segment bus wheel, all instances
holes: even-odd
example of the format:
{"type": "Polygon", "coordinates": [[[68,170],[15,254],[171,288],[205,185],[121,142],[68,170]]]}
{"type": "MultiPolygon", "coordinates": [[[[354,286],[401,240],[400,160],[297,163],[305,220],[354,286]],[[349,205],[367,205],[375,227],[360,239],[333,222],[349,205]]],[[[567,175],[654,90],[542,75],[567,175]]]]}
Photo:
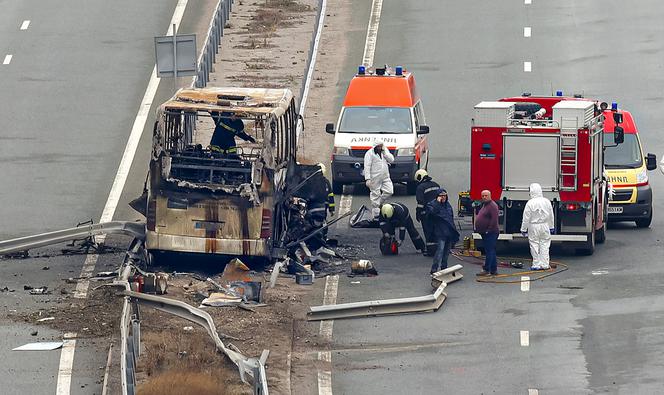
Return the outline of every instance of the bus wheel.
{"type": "Polygon", "coordinates": [[[635,220],[637,227],[641,228],[645,228],[649,227],[652,221],[652,207],[651,207],[649,216],[645,218],[642,218],[635,220]]]}
{"type": "Polygon", "coordinates": [[[605,221],[601,229],[597,230],[596,229],[595,235],[596,233],[595,239],[596,237],[596,243],[601,244],[605,242],[606,238],[606,228],[607,226],[605,221]]]}
{"type": "Polygon", "coordinates": [[[338,195],[344,194],[343,193],[344,184],[337,182],[333,180],[332,183],[333,194],[338,195]]]}
{"type": "Polygon", "coordinates": [[[582,255],[589,256],[593,254],[595,249],[595,233],[594,231],[586,235],[589,237],[589,241],[585,242],[585,247],[577,249],[576,252],[577,255],[582,255]]]}

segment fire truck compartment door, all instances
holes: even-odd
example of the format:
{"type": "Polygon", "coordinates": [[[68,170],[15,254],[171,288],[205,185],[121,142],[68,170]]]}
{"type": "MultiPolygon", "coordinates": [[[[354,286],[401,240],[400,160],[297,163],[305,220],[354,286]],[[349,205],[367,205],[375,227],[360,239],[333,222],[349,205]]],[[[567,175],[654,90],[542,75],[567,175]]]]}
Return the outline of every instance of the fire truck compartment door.
{"type": "Polygon", "coordinates": [[[559,168],[560,170],[559,159],[560,152],[558,135],[528,134],[504,134],[503,171],[503,190],[528,190],[531,183],[538,182],[542,187],[543,191],[549,191],[558,190],[559,168]]]}

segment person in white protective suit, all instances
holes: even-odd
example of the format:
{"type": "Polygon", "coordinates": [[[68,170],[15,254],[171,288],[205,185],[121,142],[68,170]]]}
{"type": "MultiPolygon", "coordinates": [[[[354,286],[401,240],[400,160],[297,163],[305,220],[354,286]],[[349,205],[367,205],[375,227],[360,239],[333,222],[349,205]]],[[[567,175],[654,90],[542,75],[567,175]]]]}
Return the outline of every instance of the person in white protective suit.
{"type": "Polygon", "coordinates": [[[553,208],[551,202],[547,198],[543,197],[542,189],[539,183],[532,183],[530,186],[530,199],[525,206],[522,219],[521,231],[523,235],[528,237],[531,253],[533,260],[531,270],[546,270],[550,268],[549,263],[549,251],[551,240],[551,236],[555,231],[553,208]]]}
{"type": "Polygon", "coordinates": [[[372,148],[365,153],[364,160],[364,174],[366,185],[370,191],[370,199],[374,218],[378,218],[382,204],[393,194],[393,186],[389,172],[389,164],[394,161],[394,157],[385,146],[383,140],[375,140],[372,148]]]}

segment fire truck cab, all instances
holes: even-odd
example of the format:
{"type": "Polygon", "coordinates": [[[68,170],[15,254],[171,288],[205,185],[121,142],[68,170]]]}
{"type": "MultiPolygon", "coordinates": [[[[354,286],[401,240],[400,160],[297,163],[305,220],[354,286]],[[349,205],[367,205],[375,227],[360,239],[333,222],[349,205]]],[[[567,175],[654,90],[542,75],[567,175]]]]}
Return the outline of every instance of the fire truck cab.
{"type": "MultiPolygon", "coordinates": [[[[474,107],[475,113],[471,128],[471,175],[470,198],[475,206],[479,206],[482,190],[490,190],[493,198],[499,206],[499,240],[508,241],[524,237],[520,233],[523,210],[529,198],[529,184],[536,182],[542,186],[544,196],[552,201],[555,219],[555,232],[551,241],[573,244],[578,253],[590,255],[594,252],[595,244],[604,242],[607,216],[607,183],[604,168],[604,116],[599,103],[580,98],[556,96],[550,97],[533,97],[525,93],[524,96],[481,102],[474,107]]],[[[474,233],[473,237],[481,249],[481,235],[474,233]]]]}
{"type": "Polygon", "coordinates": [[[390,177],[393,182],[406,183],[410,195],[415,193],[416,185],[414,174],[418,169],[427,167],[428,159],[428,149],[426,136],[429,132],[429,128],[426,124],[421,100],[415,84],[414,76],[398,65],[394,70],[387,67],[370,71],[360,65],[358,73],[350,82],[336,125],[331,123],[326,124],[326,132],[335,135],[331,166],[333,190],[337,194],[343,193],[343,185],[364,182],[363,169],[363,157],[377,138],[382,140],[396,159],[390,166],[390,177]]]}

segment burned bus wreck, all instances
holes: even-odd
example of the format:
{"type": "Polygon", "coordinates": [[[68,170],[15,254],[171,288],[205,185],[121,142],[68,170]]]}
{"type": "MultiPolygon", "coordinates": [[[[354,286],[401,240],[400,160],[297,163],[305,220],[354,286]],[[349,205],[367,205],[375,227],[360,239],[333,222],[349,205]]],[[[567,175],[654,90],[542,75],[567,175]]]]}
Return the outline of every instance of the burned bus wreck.
{"type": "Polygon", "coordinates": [[[312,166],[301,166],[296,163],[296,130],[297,115],[292,94],[288,89],[224,88],[183,89],[158,109],[153,136],[153,147],[144,194],[131,205],[146,217],[146,247],[153,259],[156,252],[173,252],[213,254],[262,258],[270,260],[284,257],[287,252],[286,244],[298,236],[288,233],[294,194],[305,184],[298,180],[324,178],[321,172],[311,172],[312,166]],[[224,138],[219,139],[219,133],[229,133],[224,138]],[[223,145],[212,144],[224,140],[223,145]]]}

